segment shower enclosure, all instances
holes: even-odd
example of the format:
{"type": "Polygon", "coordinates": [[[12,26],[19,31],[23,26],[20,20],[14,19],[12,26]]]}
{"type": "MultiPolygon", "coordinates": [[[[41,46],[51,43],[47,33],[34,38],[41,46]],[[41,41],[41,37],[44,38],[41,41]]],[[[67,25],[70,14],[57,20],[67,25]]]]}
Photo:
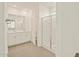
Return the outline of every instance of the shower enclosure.
{"type": "Polygon", "coordinates": [[[55,43],[56,37],[56,15],[48,15],[50,16],[46,16],[42,18],[42,46],[47,49],[53,52],[55,52],[56,46],[55,47],[56,41],[55,43]]]}

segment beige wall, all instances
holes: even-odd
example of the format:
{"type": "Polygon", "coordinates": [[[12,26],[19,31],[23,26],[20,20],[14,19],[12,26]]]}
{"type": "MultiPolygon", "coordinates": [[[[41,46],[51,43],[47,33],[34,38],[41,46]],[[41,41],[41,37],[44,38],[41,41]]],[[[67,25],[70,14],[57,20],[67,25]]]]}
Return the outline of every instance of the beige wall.
{"type": "Polygon", "coordinates": [[[57,54],[56,52],[57,56],[64,57],[74,57],[76,52],[79,52],[79,3],[57,3],[57,18],[56,16],[57,20],[57,38],[56,45],[57,49],[56,47],[57,51],[56,49],[57,54]]]}
{"type": "Polygon", "coordinates": [[[5,29],[6,31],[5,25],[5,21],[6,17],[5,19],[6,13],[5,15],[5,10],[6,6],[5,8],[5,3],[0,3],[0,56],[2,57],[3,56],[7,56],[7,42],[6,38],[7,38],[5,34],[6,34],[5,29]]]}

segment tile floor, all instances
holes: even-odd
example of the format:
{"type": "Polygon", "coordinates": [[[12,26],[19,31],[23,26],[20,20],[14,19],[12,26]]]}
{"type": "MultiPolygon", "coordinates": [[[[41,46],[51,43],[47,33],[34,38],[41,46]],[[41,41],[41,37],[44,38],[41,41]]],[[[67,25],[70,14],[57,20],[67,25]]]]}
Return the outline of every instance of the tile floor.
{"type": "Polygon", "coordinates": [[[36,46],[31,43],[26,43],[24,44],[12,47],[9,47],[8,51],[9,50],[8,56],[11,57],[55,57],[55,54],[45,49],[46,48],[38,47],[36,46]]]}

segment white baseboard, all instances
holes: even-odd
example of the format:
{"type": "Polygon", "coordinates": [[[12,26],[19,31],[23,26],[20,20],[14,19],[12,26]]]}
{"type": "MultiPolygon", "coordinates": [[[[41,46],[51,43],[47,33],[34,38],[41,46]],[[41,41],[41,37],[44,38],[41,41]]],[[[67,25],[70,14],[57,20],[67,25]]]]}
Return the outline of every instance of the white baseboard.
{"type": "Polygon", "coordinates": [[[15,46],[21,45],[27,43],[32,42],[30,41],[26,41],[28,42],[23,42],[21,43],[8,46],[8,48],[15,46]]]}

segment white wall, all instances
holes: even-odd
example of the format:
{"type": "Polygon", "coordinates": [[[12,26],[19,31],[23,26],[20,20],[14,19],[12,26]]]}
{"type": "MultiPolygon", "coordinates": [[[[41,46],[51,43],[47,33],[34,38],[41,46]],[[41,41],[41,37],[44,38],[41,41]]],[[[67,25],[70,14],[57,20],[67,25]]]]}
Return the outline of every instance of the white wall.
{"type": "MultiPolygon", "coordinates": [[[[32,10],[31,10],[27,8],[19,10],[21,9],[17,7],[9,7],[8,5],[8,14],[12,14],[16,16],[15,17],[16,19],[19,19],[17,18],[16,17],[18,16],[22,16],[23,17],[24,15],[25,19],[24,22],[25,30],[26,32],[31,31],[31,23],[32,17],[31,13],[32,15],[32,10]],[[23,11],[26,9],[27,9],[27,11],[23,11]]],[[[9,3],[8,2],[8,4],[9,4],[9,3]]]]}
{"type": "Polygon", "coordinates": [[[34,7],[32,11],[33,12],[32,15],[32,41],[36,46],[36,39],[38,38],[36,38],[38,34],[37,35],[38,31],[38,27],[39,15],[39,10],[38,3],[36,3],[35,6],[32,7],[34,7]]]}
{"type": "Polygon", "coordinates": [[[6,38],[5,33],[6,35],[5,30],[5,3],[2,3],[1,1],[0,6],[0,56],[2,57],[3,56],[7,56],[7,39],[6,41],[5,36],[6,38]]]}
{"type": "Polygon", "coordinates": [[[56,52],[57,52],[56,55],[62,57],[74,57],[76,52],[79,52],[79,3],[57,3],[57,18],[56,16],[57,20],[57,35],[56,48],[57,49],[56,52]]]}

